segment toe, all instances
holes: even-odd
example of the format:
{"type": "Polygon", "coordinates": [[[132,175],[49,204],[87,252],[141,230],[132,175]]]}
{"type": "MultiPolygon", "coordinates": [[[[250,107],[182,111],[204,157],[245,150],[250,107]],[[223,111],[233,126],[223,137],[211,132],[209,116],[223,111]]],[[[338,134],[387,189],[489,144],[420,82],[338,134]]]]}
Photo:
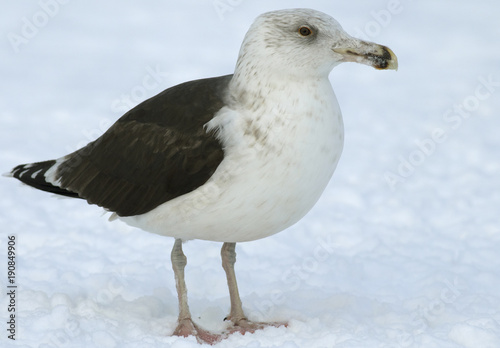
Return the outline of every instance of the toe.
{"type": "Polygon", "coordinates": [[[222,337],[221,335],[212,333],[208,331],[203,329],[197,325],[190,319],[184,319],[180,321],[177,327],[173,332],[173,336],[177,336],[184,337],[192,336],[196,337],[197,341],[200,343],[207,343],[212,345],[221,341],[222,337]]]}
{"type": "Polygon", "coordinates": [[[232,320],[233,325],[228,328],[228,333],[231,334],[237,332],[242,334],[249,333],[253,333],[258,330],[261,330],[269,326],[278,327],[285,326],[286,328],[288,324],[285,322],[272,322],[268,323],[262,322],[252,322],[245,318],[237,320],[232,320]]]}

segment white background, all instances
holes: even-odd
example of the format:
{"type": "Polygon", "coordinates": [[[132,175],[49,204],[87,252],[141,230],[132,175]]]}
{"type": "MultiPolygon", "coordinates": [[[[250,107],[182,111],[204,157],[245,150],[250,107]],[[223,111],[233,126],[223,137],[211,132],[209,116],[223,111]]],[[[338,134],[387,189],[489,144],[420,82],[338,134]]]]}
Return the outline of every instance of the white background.
{"type": "MultiPolygon", "coordinates": [[[[3,4],[0,16],[0,171],[6,172],[18,164],[57,158],[94,140],[130,107],[181,81],[232,73],[243,35],[256,16],[269,10],[305,6],[331,14],[353,35],[389,46],[398,55],[400,71],[379,71],[356,64],[343,64],[334,70],[330,77],[344,114],[346,137],[345,150],[333,179],[317,206],[298,224],[271,238],[238,245],[237,274],[245,310],[253,320],[288,320],[289,328],[270,328],[251,335],[234,335],[221,343],[219,347],[471,347],[500,347],[500,136],[499,2],[450,0],[260,1],[239,0],[201,1],[93,1],[48,0],[35,2],[13,1],[3,4]]],[[[8,347],[198,347],[196,340],[169,336],[176,325],[177,301],[169,254],[174,240],[142,232],[118,222],[109,223],[98,208],[79,200],[57,199],[7,178],[0,178],[0,292],[7,293],[7,235],[17,236],[17,341],[7,340],[7,296],[0,297],[0,346],[8,347]]],[[[186,272],[191,310],[196,321],[209,330],[221,331],[230,306],[224,273],[220,265],[219,244],[194,240],[184,245],[188,261],[186,272]]]]}

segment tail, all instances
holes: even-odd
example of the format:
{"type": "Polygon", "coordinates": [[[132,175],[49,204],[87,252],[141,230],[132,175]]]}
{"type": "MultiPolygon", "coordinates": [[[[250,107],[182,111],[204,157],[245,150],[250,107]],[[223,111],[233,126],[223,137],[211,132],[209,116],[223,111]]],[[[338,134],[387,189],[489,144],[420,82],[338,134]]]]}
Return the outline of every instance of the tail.
{"type": "Polygon", "coordinates": [[[29,164],[17,165],[7,176],[15,177],[24,183],[37,189],[69,197],[80,198],[78,194],[57,186],[57,183],[50,179],[51,174],[50,173],[55,171],[59,165],[58,161],[54,160],[40,162],[29,164]]]}

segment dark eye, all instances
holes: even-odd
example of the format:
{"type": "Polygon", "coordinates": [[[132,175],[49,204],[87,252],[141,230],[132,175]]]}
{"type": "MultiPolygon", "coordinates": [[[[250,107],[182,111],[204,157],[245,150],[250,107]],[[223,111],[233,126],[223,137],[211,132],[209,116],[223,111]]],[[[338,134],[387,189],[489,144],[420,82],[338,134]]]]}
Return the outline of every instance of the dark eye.
{"type": "Polygon", "coordinates": [[[312,34],[312,30],[308,27],[307,26],[303,26],[299,28],[299,31],[300,35],[306,37],[306,36],[310,36],[312,34]]]}

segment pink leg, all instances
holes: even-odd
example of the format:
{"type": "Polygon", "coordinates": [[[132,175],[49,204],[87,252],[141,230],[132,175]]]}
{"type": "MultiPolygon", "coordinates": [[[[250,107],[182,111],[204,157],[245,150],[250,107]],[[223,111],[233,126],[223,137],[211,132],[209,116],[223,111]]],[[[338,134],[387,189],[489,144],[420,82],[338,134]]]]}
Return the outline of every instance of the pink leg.
{"type": "Polygon", "coordinates": [[[179,310],[178,325],[173,334],[175,336],[180,336],[184,337],[191,336],[195,336],[199,343],[203,343],[214,344],[218,342],[222,339],[221,335],[214,334],[201,328],[195,324],[192,320],[187,301],[187,290],[184,277],[184,269],[187,263],[187,259],[182,250],[182,242],[180,239],[176,239],[171,254],[172,266],[174,271],[179,302],[179,310]]]}
{"type": "Polygon", "coordinates": [[[242,303],[240,298],[234,269],[234,265],[236,261],[235,243],[224,243],[221,251],[222,265],[226,273],[230,297],[231,306],[230,313],[224,320],[231,320],[233,325],[229,329],[229,334],[236,332],[244,333],[248,332],[252,333],[268,326],[273,326],[277,327],[282,326],[287,326],[287,323],[274,323],[252,322],[248,320],[243,311],[242,307],[242,303]]]}

